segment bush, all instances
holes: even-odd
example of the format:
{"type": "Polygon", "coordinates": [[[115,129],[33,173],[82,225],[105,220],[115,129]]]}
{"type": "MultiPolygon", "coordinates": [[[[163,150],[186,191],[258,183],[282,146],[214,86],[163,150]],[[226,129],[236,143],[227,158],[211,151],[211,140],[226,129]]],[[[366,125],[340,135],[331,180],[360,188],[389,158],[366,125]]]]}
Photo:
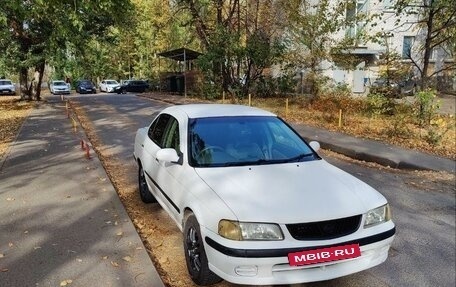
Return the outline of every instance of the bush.
{"type": "Polygon", "coordinates": [[[415,96],[416,103],[415,104],[415,112],[418,118],[420,126],[426,125],[430,125],[431,121],[436,114],[440,103],[437,101],[435,101],[436,95],[436,91],[429,89],[422,91],[418,92],[415,96]]]}
{"type": "Polygon", "coordinates": [[[261,76],[256,82],[253,90],[255,95],[262,98],[267,98],[279,96],[283,96],[289,93],[293,93],[296,85],[295,80],[292,75],[287,75],[287,74],[277,78],[269,76],[261,76]]]}
{"type": "Polygon", "coordinates": [[[444,136],[450,129],[451,128],[446,122],[443,118],[439,117],[436,118],[431,120],[427,129],[427,134],[425,137],[426,142],[433,146],[439,145],[444,136]]]}
{"type": "Polygon", "coordinates": [[[395,103],[392,99],[388,98],[381,94],[368,94],[367,99],[368,111],[371,116],[386,115],[394,115],[395,103]]]}

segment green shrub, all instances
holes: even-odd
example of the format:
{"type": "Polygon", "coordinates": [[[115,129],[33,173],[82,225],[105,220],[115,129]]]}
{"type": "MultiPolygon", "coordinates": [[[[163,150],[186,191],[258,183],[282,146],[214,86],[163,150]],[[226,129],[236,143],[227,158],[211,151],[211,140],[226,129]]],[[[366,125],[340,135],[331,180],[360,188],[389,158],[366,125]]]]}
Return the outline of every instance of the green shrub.
{"type": "Polygon", "coordinates": [[[381,94],[369,94],[367,97],[367,105],[368,113],[372,116],[386,115],[390,115],[394,114],[395,104],[395,103],[392,99],[388,98],[381,94]]]}
{"type": "Polygon", "coordinates": [[[415,94],[415,100],[416,100],[414,109],[415,113],[418,118],[420,126],[430,125],[431,121],[436,114],[439,107],[439,101],[435,101],[436,95],[435,91],[430,89],[426,89],[428,90],[421,91],[415,94]]]}

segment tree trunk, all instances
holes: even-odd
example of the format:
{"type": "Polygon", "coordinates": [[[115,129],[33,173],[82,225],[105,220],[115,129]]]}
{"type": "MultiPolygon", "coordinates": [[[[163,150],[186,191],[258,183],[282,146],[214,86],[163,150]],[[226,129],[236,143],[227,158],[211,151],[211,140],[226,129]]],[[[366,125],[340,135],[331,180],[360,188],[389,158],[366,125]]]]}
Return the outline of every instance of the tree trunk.
{"type": "Polygon", "coordinates": [[[23,66],[20,70],[20,81],[19,79],[20,85],[20,92],[21,100],[31,100],[31,95],[30,90],[28,86],[28,69],[24,67],[23,66]]]}
{"type": "Polygon", "coordinates": [[[38,78],[36,82],[34,83],[36,84],[35,89],[35,93],[34,98],[38,101],[42,100],[41,99],[41,86],[45,68],[45,62],[44,60],[39,64],[37,65],[35,71],[38,72],[38,78]]]}
{"type": "Polygon", "coordinates": [[[431,0],[431,1],[429,5],[430,12],[429,10],[428,18],[426,22],[426,26],[427,30],[426,33],[426,37],[424,46],[423,67],[421,73],[421,79],[420,86],[421,90],[425,90],[429,85],[429,79],[428,75],[429,61],[431,55],[432,49],[431,45],[432,37],[432,32],[434,28],[434,20],[435,12],[433,4],[434,0],[431,0]]]}

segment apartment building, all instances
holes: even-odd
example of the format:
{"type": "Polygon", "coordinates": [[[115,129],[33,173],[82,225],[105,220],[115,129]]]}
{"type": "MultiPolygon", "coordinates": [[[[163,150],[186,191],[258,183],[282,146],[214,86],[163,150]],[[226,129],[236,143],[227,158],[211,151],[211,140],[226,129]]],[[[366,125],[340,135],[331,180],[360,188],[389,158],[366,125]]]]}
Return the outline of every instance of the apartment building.
{"type": "MultiPolygon", "coordinates": [[[[394,8],[395,0],[356,0],[356,5],[350,6],[346,9],[346,18],[355,17],[361,14],[367,15],[366,21],[361,20],[339,32],[336,37],[341,39],[345,36],[355,37],[358,33],[364,33],[370,35],[383,35],[375,41],[370,40],[357,42],[352,48],[347,49],[346,53],[357,56],[359,60],[356,64],[356,70],[346,70],[338,67],[337,63],[325,62],[323,66],[325,75],[334,80],[335,83],[348,85],[354,94],[368,94],[370,85],[380,76],[382,69],[386,68],[380,58],[387,53],[396,53],[401,64],[413,66],[411,58],[418,63],[422,62],[423,54],[420,48],[424,42],[426,31],[417,26],[418,15],[414,14],[404,14],[398,17],[394,8]]],[[[454,58],[449,51],[443,48],[439,48],[432,51],[430,59],[429,74],[449,64],[454,64],[454,58]]],[[[445,89],[454,91],[456,83],[453,69],[451,73],[443,72],[436,75],[437,80],[445,82],[445,89]]],[[[414,68],[415,79],[419,73],[414,68]]],[[[393,69],[396,67],[388,67],[393,69]]]]}

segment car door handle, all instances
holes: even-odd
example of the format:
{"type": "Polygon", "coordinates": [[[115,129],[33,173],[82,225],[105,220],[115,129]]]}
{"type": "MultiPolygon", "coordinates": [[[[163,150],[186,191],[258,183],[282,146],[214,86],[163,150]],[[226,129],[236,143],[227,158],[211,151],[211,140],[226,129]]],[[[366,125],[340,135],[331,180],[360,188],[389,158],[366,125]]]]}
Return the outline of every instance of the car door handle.
{"type": "Polygon", "coordinates": [[[144,144],[141,144],[141,147],[144,147],[144,144]]]}

